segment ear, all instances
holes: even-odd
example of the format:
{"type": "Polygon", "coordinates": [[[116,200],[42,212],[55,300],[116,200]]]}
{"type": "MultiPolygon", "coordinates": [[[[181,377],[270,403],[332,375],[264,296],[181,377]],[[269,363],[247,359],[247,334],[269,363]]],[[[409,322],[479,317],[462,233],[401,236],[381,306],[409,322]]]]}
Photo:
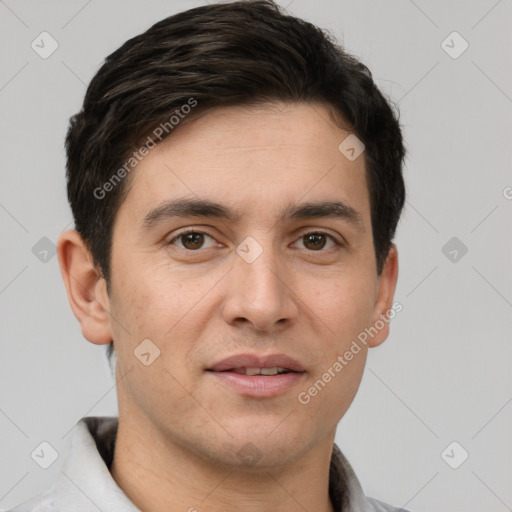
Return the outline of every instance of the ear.
{"type": "Polygon", "coordinates": [[[94,265],[91,253],[79,234],[73,230],[67,230],[60,235],[57,245],[58,257],[61,273],[66,289],[69,302],[74,314],[80,323],[83,336],[93,344],[109,344],[112,340],[109,313],[109,303],[105,280],[94,265]]]}
{"type": "Polygon", "coordinates": [[[369,346],[374,347],[380,345],[389,336],[389,324],[390,316],[388,312],[392,309],[393,301],[398,275],[398,252],[395,244],[391,244],[388,254],[381,273],[378,279],[377,292],[377,296],[374,310],[373,325],[379,328],[377,334],[369,340],[369,346]]]}

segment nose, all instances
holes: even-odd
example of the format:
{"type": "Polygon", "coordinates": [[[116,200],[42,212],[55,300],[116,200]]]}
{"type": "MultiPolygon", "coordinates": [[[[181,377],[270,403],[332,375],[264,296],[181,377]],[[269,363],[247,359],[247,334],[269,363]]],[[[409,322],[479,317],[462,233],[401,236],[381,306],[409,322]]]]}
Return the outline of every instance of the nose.
{"type": "Polygon", "coordinates": [[[231,325],[240,326],[247,324],[257,331],[275,332],[288,327],[295,323],[298,317],[297,297],[293,290],[294,285],[290,268],[286,269],[286,263],[278,258],[271,248],[265,248],[254,261],[241,257],[238,253],[234,254],[234,265],[228,276],[226,296],[223,306],[223,314],[225,321],[231,325]]]}

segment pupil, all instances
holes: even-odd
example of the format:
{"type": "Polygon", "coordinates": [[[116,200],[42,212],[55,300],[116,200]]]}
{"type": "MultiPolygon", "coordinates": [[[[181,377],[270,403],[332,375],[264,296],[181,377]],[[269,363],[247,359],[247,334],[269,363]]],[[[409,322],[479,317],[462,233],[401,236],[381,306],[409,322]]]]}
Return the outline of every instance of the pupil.
{"type": "Polygon", "coordinates": [[[308,243],[312,243],[312,247],[315,248],[323,248],[325,245],[325,238],[322,239],[323,243],[321,241],[319,244],[319,238],[324,237],[324,235],[322,234],[309,234],[311,235],[306,235],[307,240],[306,247],[308,243]]]}
{"type": "Polygon", "coordinates": [[[195,249],[201,246],[203,242],[203,237],[205,236],[199,233],[189,233],[183,236],[185,236],[185,241],[184,246],[191,249],[195,249]],[[192,246],[189,246],[191,242],[192,246]]]}

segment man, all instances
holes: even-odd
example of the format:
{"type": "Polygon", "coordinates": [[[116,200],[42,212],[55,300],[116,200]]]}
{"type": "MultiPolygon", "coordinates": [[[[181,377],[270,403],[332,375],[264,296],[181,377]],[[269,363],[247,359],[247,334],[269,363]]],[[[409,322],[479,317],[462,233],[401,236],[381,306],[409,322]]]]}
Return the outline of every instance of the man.
{"type": "Polygon", "coordinates": [[[350,406],[362,378],[368,348],[381,344],[389,334],[389,321],[400,306],[392,302],[398,273],[397,249],[392,241],[404,201],[402,170],[404,151],[399,123],[365,66],[347,54],[317,27],[285,14],[269,0],[207,5],[166,18],[112,53],[89,85],[82,110],[72,118],[66,141],[68,194],[77,229],[62,233],[58,245],[59,261],[70,304],[88,341],[113,348],[120,418],[87,417],[76,424],[72,448],[52,489],[17,507],[14,511],[188,511],[361,512],[399,510],[365,496],[352,468],[334,442],[337,425],[350,406]]]}

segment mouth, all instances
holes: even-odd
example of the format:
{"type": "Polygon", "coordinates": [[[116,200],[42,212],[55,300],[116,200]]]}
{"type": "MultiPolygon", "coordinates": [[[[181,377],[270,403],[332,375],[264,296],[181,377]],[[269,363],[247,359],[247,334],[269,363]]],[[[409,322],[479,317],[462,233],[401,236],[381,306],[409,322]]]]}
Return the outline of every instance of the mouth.
{"type": "MultiPolygon", "coordinates": [[[[265,376],[271,376],[290,373],[294,371],[289,369],[280,367],[266,367],[262,368],[252,367],[247,367],[243,368],[233,368],[225,370],[222,370],[222,372],[230,372],[235,373],[240,375],[253,376],[258,376],[256,375],[265,376]]],[[[207,370],[210,371],[217,371],[215,370],[207,370]]]]}
{"type": "Polygon", "coordinates": [[[304,372],[305,370],[300,363],[291,357],[284,354],[276,354],[278,353],[264,355],[252,354],[235,354],[217,362],[207,369],[209,371],[219,372],[228,371],[249,375],[274,375],[279,373],[292,372],[304,372]]]}
{"type": "Polygon", "coordinates": [[[245,397],[262,398],[270,398],[284,393],[302,381],[307,373],[299,363],[291,358],[282,354],[275,354],[262,357],[248,354],[242,354],[227,358],[211,367],[206,369],[207,373],[211,375],[225,387],[245,397]]]}

